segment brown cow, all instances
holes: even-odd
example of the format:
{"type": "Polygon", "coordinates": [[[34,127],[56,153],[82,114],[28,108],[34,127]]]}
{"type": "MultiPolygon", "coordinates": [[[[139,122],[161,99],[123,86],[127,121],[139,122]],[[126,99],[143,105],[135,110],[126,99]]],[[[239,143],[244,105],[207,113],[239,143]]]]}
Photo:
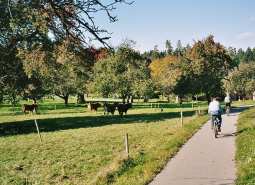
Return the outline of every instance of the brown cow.
{"type": "Polygon", "coordinates": [[[24,104],[22,107],[22,113],[23,111],[26,115],[27,112],[32,112],[30,113],[35,112],[37,113],[38,105],[37,104],[27,105],[29,104],[24,104]]]}
{"type": "Polygon", "coordinates": [[[112,113],[110,114],[114,115],[114,113],[118,105],[118,103],[114,102],[116,103],[112,104],[104,103],[104,115],[107,114],[112,113]]]}
{"type": "Polygon", "coordinates": [[[128,104],[118,104],[117,109],[118,107],[118,111],[121,117],[123,116],[123,113],[127,114],[128,109],[131,108],[132,108],[132,104],[130,103],[126,103],[128,104]]]}
{"type": "Polygon", "coordinates": [[[100,103],[89,103],[88,105],[88,109],[91,111],[97,111],[98,108],[102,106],[101,105],[100,103]]]}

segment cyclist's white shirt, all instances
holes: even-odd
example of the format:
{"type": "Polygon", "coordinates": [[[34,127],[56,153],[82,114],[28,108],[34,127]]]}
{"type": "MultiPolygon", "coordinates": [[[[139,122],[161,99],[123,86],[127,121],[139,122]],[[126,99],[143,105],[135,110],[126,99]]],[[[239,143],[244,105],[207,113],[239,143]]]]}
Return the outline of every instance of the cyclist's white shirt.
{"type": "Polygon", "coordinates": [[[224,100],[225,103],[230,103],[230,97],[228,96],[226,96],[224,100]]]}
{"type": "Polygon", "coordinates": [[[220,108],[220,103],[218,101],[214,100],[211,102],[210,102],[209,106],[208,113],[213,114],[218,114],[219,113],[221,109],[220,108]]]}

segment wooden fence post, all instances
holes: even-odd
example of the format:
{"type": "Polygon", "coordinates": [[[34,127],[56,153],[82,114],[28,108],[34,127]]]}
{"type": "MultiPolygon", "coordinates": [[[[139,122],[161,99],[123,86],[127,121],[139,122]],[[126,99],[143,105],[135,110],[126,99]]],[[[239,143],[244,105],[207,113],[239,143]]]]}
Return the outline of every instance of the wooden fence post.
{"type": "MultiPolygon", "coordinates": [[[[34,121],[37,131],[38,135],[40,139],[41,144],[42,143],[42,139],[38,125],[37,120],[38,119],[34,119],[34,121]]],[[[33,113],[36,113],[36,111],[34,108],[33,113]]]]}
{"type": "Polygon", "coordinates": [[[129,148],[128,137],[128,133],[126,133],[125,136],[125,151],[128,158],[129,156],[129,148]]]}
{"type": "Polygon", "coordinates": [[[182,109],[180,113],[181,117],[181,127],[183,127],[183,114],[182,109]]]}
{"type": "Polygon", "coordinates": [[[42,143],[42,139],[39,128],[37,122],[37,120],[35,118],[34,120],[36,127],[38,135],[40,139],[41,144],[42,143]]]}

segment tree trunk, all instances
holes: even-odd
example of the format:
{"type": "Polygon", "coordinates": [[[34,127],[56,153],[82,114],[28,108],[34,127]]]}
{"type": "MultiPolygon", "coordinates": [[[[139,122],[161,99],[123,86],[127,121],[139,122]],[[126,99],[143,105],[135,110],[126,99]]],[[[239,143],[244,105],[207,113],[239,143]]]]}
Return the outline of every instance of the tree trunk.
{"type": "Polygon", "coordinates": [[[211,102],[210,96],[207,92],[206,94],[206,98],[209,106],[210,101],[211,102]]]}
{"type": "Polygon", "coordinates": [[[11,103],[14,107],[16,104],[16,95],[12,94],[11,103]]]}
{"type": "Polygon", "coordinates": [[[127,103],[131,102],[130,101],[130,96],[127,96],[127,103]]]}
{"type": "Polygon", "coordinates": [[[33,104],[36,104],[37,103],[36,98],[32,98],[33,102],[33,104]]]}
{"type": "Polygon", "coordinates": [[[80,104],[84,104],[85,103],[85,99],[84,94],[78,93],[77,98],[77,103],[80,104]]]}
{"type": "Polygon", "coordinates": [[[182,106],[183,100],[182,101],[182,96],[179,96],[179,102],[180,106],[182,106]]]}
{"type": "Polygon", "coordinates": [[[69,95],[67,95],[63,97],[65,104],[66,107],[68,105],[68,101],[69,95]]]}
{"type": "Polygon", "coordinates": [[[15,111],[16,99],[16,95],[14,94],[12,94],[11,102],[13,110],[14,113],[15,111]]]}
{"type": "Polygon", "coordinates": [[[175,101],[176,104],[179,103],[179,96],[176,96],[175,101]]]}
{"type": "Polygon", "coordinates": [[[3,96],[4,95],[0,94],[0,103],[3,103],[3,96]]]}
{"type": "Polygon", "coordinates": [[[148,97],[146,96],[144,96],[144,102],[148,102],[148,97]]]}
{"type": "Polygon", "coordinates": [[[125,104],[125,102],[126,98],[124,97],[122,97],[122,103],[125,104]]]}

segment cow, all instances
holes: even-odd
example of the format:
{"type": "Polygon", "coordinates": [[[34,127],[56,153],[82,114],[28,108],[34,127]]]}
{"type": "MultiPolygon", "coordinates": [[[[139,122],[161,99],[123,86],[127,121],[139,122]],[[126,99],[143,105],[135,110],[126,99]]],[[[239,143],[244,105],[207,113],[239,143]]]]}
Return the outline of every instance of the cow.
{"type": "Polygon", "coordinates": [[[112,104],[104,103],[104,115],[107,114],[112,113],[110,114],[114,115],[114,113],[118,105],[118,103],[116,103],[112,104]]]}
{"type": "Polygon", "coordinates": [[[88,109],[91,111],[97,111],[98,108],[102,106],[101,105],[100,103],[89,103],[88,105],[88,109]]]}
{"type": "Polygon", "coordinates": [[[26,115],[27,112],[32,112],[30,113],[35,112],[37,113],[38,105],[36,104],[29,105],[27,104],[23,104],[22,109],[22,113],[23,111],[26,115]]]}
{"type": "Polygon", "coordinates": [[[128,103],[124,104],[118,104],[117,108],[119,113],[122,118],[124,112],[126,115],[128,110],[130,108],[132,108],[132,103],[128,103]]]}

